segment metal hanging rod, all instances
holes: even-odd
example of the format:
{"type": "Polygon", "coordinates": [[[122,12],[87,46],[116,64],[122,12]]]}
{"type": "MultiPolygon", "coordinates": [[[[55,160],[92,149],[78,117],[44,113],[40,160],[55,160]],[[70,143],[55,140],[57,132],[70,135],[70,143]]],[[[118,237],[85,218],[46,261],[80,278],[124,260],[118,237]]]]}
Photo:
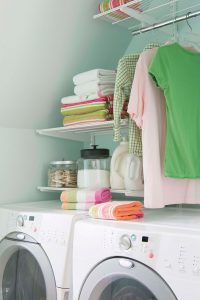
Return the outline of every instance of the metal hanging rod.
{"type": "Polygon", "coordinates": [[[152,30],[164,27],[178,22],[190,19],[194,17],[200,16],[200,10],[195,12],[190,12],[185,15],[179,16],[181,17],[176,17],[172,19],[168,20],[158,23],[156,23],[150,26],[146,27],[144,27],[138,30],[132,31],[132,35],[134,36],[140,34],[140,33],[144,33],[152,30]]]}

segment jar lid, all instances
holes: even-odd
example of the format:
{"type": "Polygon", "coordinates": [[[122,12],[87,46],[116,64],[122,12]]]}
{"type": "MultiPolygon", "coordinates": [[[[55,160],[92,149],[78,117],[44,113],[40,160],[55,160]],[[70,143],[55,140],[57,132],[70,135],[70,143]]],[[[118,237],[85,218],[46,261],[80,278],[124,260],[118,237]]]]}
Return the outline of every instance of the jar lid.
{"type": "Polygon", "coordinates": [[[93,149],[82,149],[81,152],[81,158],[86,159],[99,159],[108,158],[109,156],[109,149],[103,149],[105,148],[96,149],[97,145],[92,145],[93,147],[93,149]]]}
{"type": "Polygon", "coordinates": [[[69,165],[74,164],[77,162],[75,161],[53,161],[48,164],[55,165],[69,165]]]}

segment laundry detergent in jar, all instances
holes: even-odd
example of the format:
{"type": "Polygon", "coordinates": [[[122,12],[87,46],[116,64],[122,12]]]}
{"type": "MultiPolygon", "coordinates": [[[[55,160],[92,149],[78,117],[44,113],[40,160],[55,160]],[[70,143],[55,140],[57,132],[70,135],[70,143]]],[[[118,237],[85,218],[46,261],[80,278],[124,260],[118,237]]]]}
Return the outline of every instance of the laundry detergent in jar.
{"type": "Polygon", "coordinates": [[[126,168],[126,163],[128,155],[128,139],[127,137],[123,137],[121,142],[120,143],[116,148],[114,151],[111,159],[110,176],[111,189],[117,190],[121,189],[123,190],[125,189],[125,185],[124,180],[126,168]]]}
{"type": "Polygon", "coordinates": [[[88,189],[97,188],[110,187],[110,163],[109,150],[107,149],[97,149],[97,145],[92,145],[93,148],[89,149],[82,149],[81,152],[81,157],[78,161],[78,169],[77,184],[79,188],[90,188],[88,189]]]}

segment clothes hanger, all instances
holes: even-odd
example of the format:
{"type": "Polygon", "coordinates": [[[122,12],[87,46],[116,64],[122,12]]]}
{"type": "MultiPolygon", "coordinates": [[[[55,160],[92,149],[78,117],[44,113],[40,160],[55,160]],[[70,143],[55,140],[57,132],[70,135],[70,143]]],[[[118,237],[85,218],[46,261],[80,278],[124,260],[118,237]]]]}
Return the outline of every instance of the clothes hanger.
{"type": "Polygon", "coordinates": [[[189,28],[189,32],[184,32],[184,33],[179,35],[178,39],[178,43],[182,46],[189,49],[193,51],[200,51],[200,34],[193,32],[192,26],[191,25],[188,20],[188,18],[191,12],[188,12],[186,16],[186,22],[189,28]]]}

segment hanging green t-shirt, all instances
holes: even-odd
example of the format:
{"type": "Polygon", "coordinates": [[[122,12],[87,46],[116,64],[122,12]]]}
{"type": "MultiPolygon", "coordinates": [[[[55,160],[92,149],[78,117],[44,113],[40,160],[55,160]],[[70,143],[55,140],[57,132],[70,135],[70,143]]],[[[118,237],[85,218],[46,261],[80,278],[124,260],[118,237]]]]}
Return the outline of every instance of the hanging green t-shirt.
{"type": "Polygon", "coordinates": [[[163,46],[158,49],[154,58],[149,68],[149,72],[159,87],[163,88],[166,99],[167,131],[165,150],[164,175],[167,177],[182,178],[200,178],[200,53],[191,51],[184,48],[175,42],[174,44],[163,46]]]}

